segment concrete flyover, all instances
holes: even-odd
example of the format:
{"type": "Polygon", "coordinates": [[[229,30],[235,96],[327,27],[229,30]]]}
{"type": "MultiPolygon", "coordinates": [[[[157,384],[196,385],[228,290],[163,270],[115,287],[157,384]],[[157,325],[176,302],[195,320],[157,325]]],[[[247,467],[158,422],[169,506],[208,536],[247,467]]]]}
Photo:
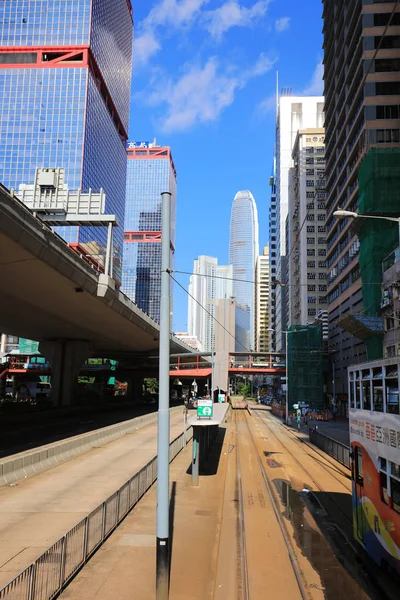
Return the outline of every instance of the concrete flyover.
{"type": "MultiPolygon", "coordinates": [[[[133,360],[136,355],[155,353],[159,343],[159,326],[116,288],[114,280],[93,270],[91,266],[69,247],[67,243],[38,218],[21,202],[10,194],[4,187],[0,187],[0,275],[2,283],[0,298],[0,331],[6,333],[37,340],[41,343],[40,350],[52,362],[53,382],[57,404],[68,404],[71,394],[70,386],[81,364],[90,356],[127,356],[133,360]]],[[[172,336],[171,341],[171,352],[190,353],[194,350],[172,336]]]]}

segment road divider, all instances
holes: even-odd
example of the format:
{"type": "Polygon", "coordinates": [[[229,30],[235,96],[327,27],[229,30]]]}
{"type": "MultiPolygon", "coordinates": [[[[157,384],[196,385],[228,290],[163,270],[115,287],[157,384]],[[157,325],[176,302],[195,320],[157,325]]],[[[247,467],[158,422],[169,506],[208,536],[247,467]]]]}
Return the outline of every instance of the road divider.
{"type": "MultiPolygon", "coordinates": [[[[100,444],[107,444],[135,431],[156,422],[158,413],[153,412],[119,423],[115,424],[44,446],[7,457],[0,461],[0,487],[37,474],[85,453],[100,444]]],[[[183,411],[182,405],[170,409],[171,416],[183,411]]]]}
{"type": "MultiPolygon", "coordinates": [[[[69,582],[84,565],[95,551],[100,547],[156,480],[157,476],[157,456],[154,456],[147,464],[138,471],[116,491],[52,545],[32,563],[0,590],[0,600],[50,600],[54,598],[66,587],[69,582]]],[[[171,441],[169,459],[171,463],[184,447],[184,432],[171,441]]],[[[192,439],[193,433],[191,427],[186,432],[187,440],[192,439]]]]}

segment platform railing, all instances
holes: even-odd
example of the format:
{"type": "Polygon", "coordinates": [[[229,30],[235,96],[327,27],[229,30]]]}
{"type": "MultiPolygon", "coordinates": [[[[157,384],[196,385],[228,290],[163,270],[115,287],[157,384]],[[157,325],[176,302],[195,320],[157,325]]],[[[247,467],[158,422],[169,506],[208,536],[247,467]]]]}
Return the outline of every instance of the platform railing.
{"type": "Polygon", "coordinates": [[[310,442],[322,450],[327,454],[349,469],[351,468],[350,453],[350,447],[320,432],[313,428],[309,428],[309,438],[310,442]]]}
{"type": "MultiPolygon", "coordinates": [[[[34,561],[0,590],[0,600],[51,600],[56,597],[91,556],[103,543],[156,480],[157,476],[157,455],[128,480],[120,488],[65,534],[34,561]]],[[[185,446],[184,432],[170,442],[170,462],[176,457],[185,446]]],[[[186,434],[186,441],[192,439],[193,431],[190,427],[186,434]]]]}

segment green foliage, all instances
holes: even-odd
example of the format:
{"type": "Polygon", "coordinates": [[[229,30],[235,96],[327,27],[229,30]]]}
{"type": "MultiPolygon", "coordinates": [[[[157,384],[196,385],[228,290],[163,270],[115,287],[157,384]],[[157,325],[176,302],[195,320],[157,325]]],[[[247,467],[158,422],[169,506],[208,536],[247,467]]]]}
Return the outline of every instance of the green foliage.
{"type": "Polygon", "coordinates": [[[247,396],[250,394],[251,390],[251,386],[248,384],[242,382],[238,382],[236,387],[236,391],[237,395],[240,395],[247,396]]]}
{"type": "Polygon", "coordinates": [[[144,378],[144,384],[147,391],[151,393],[157,393],[159,388],[159,383],[157,378],[144,378]]]}

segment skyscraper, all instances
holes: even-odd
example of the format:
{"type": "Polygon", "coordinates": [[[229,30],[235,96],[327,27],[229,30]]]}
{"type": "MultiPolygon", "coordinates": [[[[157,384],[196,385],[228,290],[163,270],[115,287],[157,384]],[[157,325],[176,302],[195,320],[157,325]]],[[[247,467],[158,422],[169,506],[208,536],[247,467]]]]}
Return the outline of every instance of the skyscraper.
{"type": "Polygon", "coordinates": [[[288,308],[288,326],[312,324],[322,310],[327,309],[326,233],[325,221],[326,217],[325,168],[325,140],[324,129],[312,128],[298,131],[292,154],[293,166],[290,170],[289,187],[289,210],[288,219],[289,239],[287,257],[287,280],[289,292],[286,297],[288,308]]]}
{"type": "MultiPolygon", "coordinates": [[[[169,147],[158,147],[155,142],[151,143],[129,142],[127,150],[127,173],[123,262],[122,289],[140,308],[156,321],[160,323],[161,265],[161,193],[170,191],[171,195],[171,269],[174,263],[176,202],[176,171],[169,147]]],[[[171,284],[171,294],[173,289],[171,284]]]]}
{"type": "Polygon", "coordinates": [[[276,185],[276,161],[274,158],[273,170],[273,174],[270,178],[271,195],[269,211],[269,262],[270,266],[269,270],[270,274],[269,303],[268,309],[269,311],[269,326],[270,330],[269,339],[269,350],[275,350],[276,342],[276,286],[272,284],[276,280],[277,268],[277,263],[280,258],[277,243],[277,224],[276,185]]]}
{"type": "MultiPolygon", "coordinates": [[[[359,204],[366,190],[361,190],[358,176],[361,163],[368,151],[383,152],[379,149],[400,147],[400,92],[399,69],[400,51],[399,44],[400,4],[367,0],[345,3],[340,0],[323,0],[324,38],[324,74],[326,109],[327,239],[329,333],[329,349],[333,353],[336,393],[347,395],[347,366],[366,360],[364,341],[338,325],[342,317],[364,312],[363,298],[368,287],[361,289],[360,244],[349,219],[339,222],[332,214],[338,208],[353,211],[360,210],[359,204]]],[[[389,210],[387,185],[390,180],[389,169],[383,167],[378,171],[370,172],[375,206],[370,206],[368,212],[379,215],[389,210]]],[[[365,220],[369,227],[374,226],[372,221],[365,220]]],[[[380,281],[380,273],[372,281],[380,281]]]]}
{"type": "Polygon", "coordinates": [[[267,352],[269,349],[270,332],[269,317],[270,281],[270,268],[269,247],[268,245],[263,248],[263,254],[257,257],[255,276],[256,287],[255,291],[255,352],[267,352]]]}
{"type": "Polygon", "coordinates": [[[234,199],[231,212],[230,231],[229,261],[233,268],[233,293],[239,305],[249,312],[250,348],[254,348],[254,309],[255,295],[254,278],[256,262],[259,252],[258,212],[254,198],[250,191],[246,190],[237,193],[234,199]]]}
{"type": "Polygon", "coordinates": [[[218,300],[231,298],[233,294],[232,280],[233,276],[232,266],[219,266],[217,258],[201,255],[194,261],[193,274],[190,278],[188,304],[188,330],[189,336],[195,336],[199,342],[199,349],[202,351],[212,351],[215,344],[215,329],[216,305],[218,300]]]}
{"type": "MultiPolygon", "coordinates": [[[[277,229],[276,234],[277,250],[280,254],[280,258],[277,262],[277,280],[285,284],[286,260],[286,237],[285,233],[289,196],[288,192],[289,184],[289,170],[292,165],[292,151],[298,130],[313,127],[323,127],[324,121],[324,98],[319,96],[307,97],[280,96],[279,101],[276,128],[276,199],[277,229]]],[[[287,327],[286,320],[285,294],[287,289],[278,285],[275,292],[275,319],[276,345],[275,350],[279,352],[284,349],[285,337],[283,333],[287,327]]]]}
{"type": "MultiPolygon", "coordinates": [[[[0,182],[8,187],[18,189],[20,184],[33,183],[36,167],[61,167],[65,169],[66,183],[70,190],[104,189],[106,194],[106,212],[116,214],[120,225],[114,233],[114,275],[119,279],[122,253],[125,192],[126,162],[125,146],[129,117],[133,24],[130,0],[15,0],[0,3],[0,121],[1,125],[0,148],[0,182]]],[[[86,251],[90,242],[95,242],[96,253],[105,251],[106,230],[102,228],[81,227],[77,228],[60,228],[59,232],[69,241],[85,245],[86,251]]]]}

